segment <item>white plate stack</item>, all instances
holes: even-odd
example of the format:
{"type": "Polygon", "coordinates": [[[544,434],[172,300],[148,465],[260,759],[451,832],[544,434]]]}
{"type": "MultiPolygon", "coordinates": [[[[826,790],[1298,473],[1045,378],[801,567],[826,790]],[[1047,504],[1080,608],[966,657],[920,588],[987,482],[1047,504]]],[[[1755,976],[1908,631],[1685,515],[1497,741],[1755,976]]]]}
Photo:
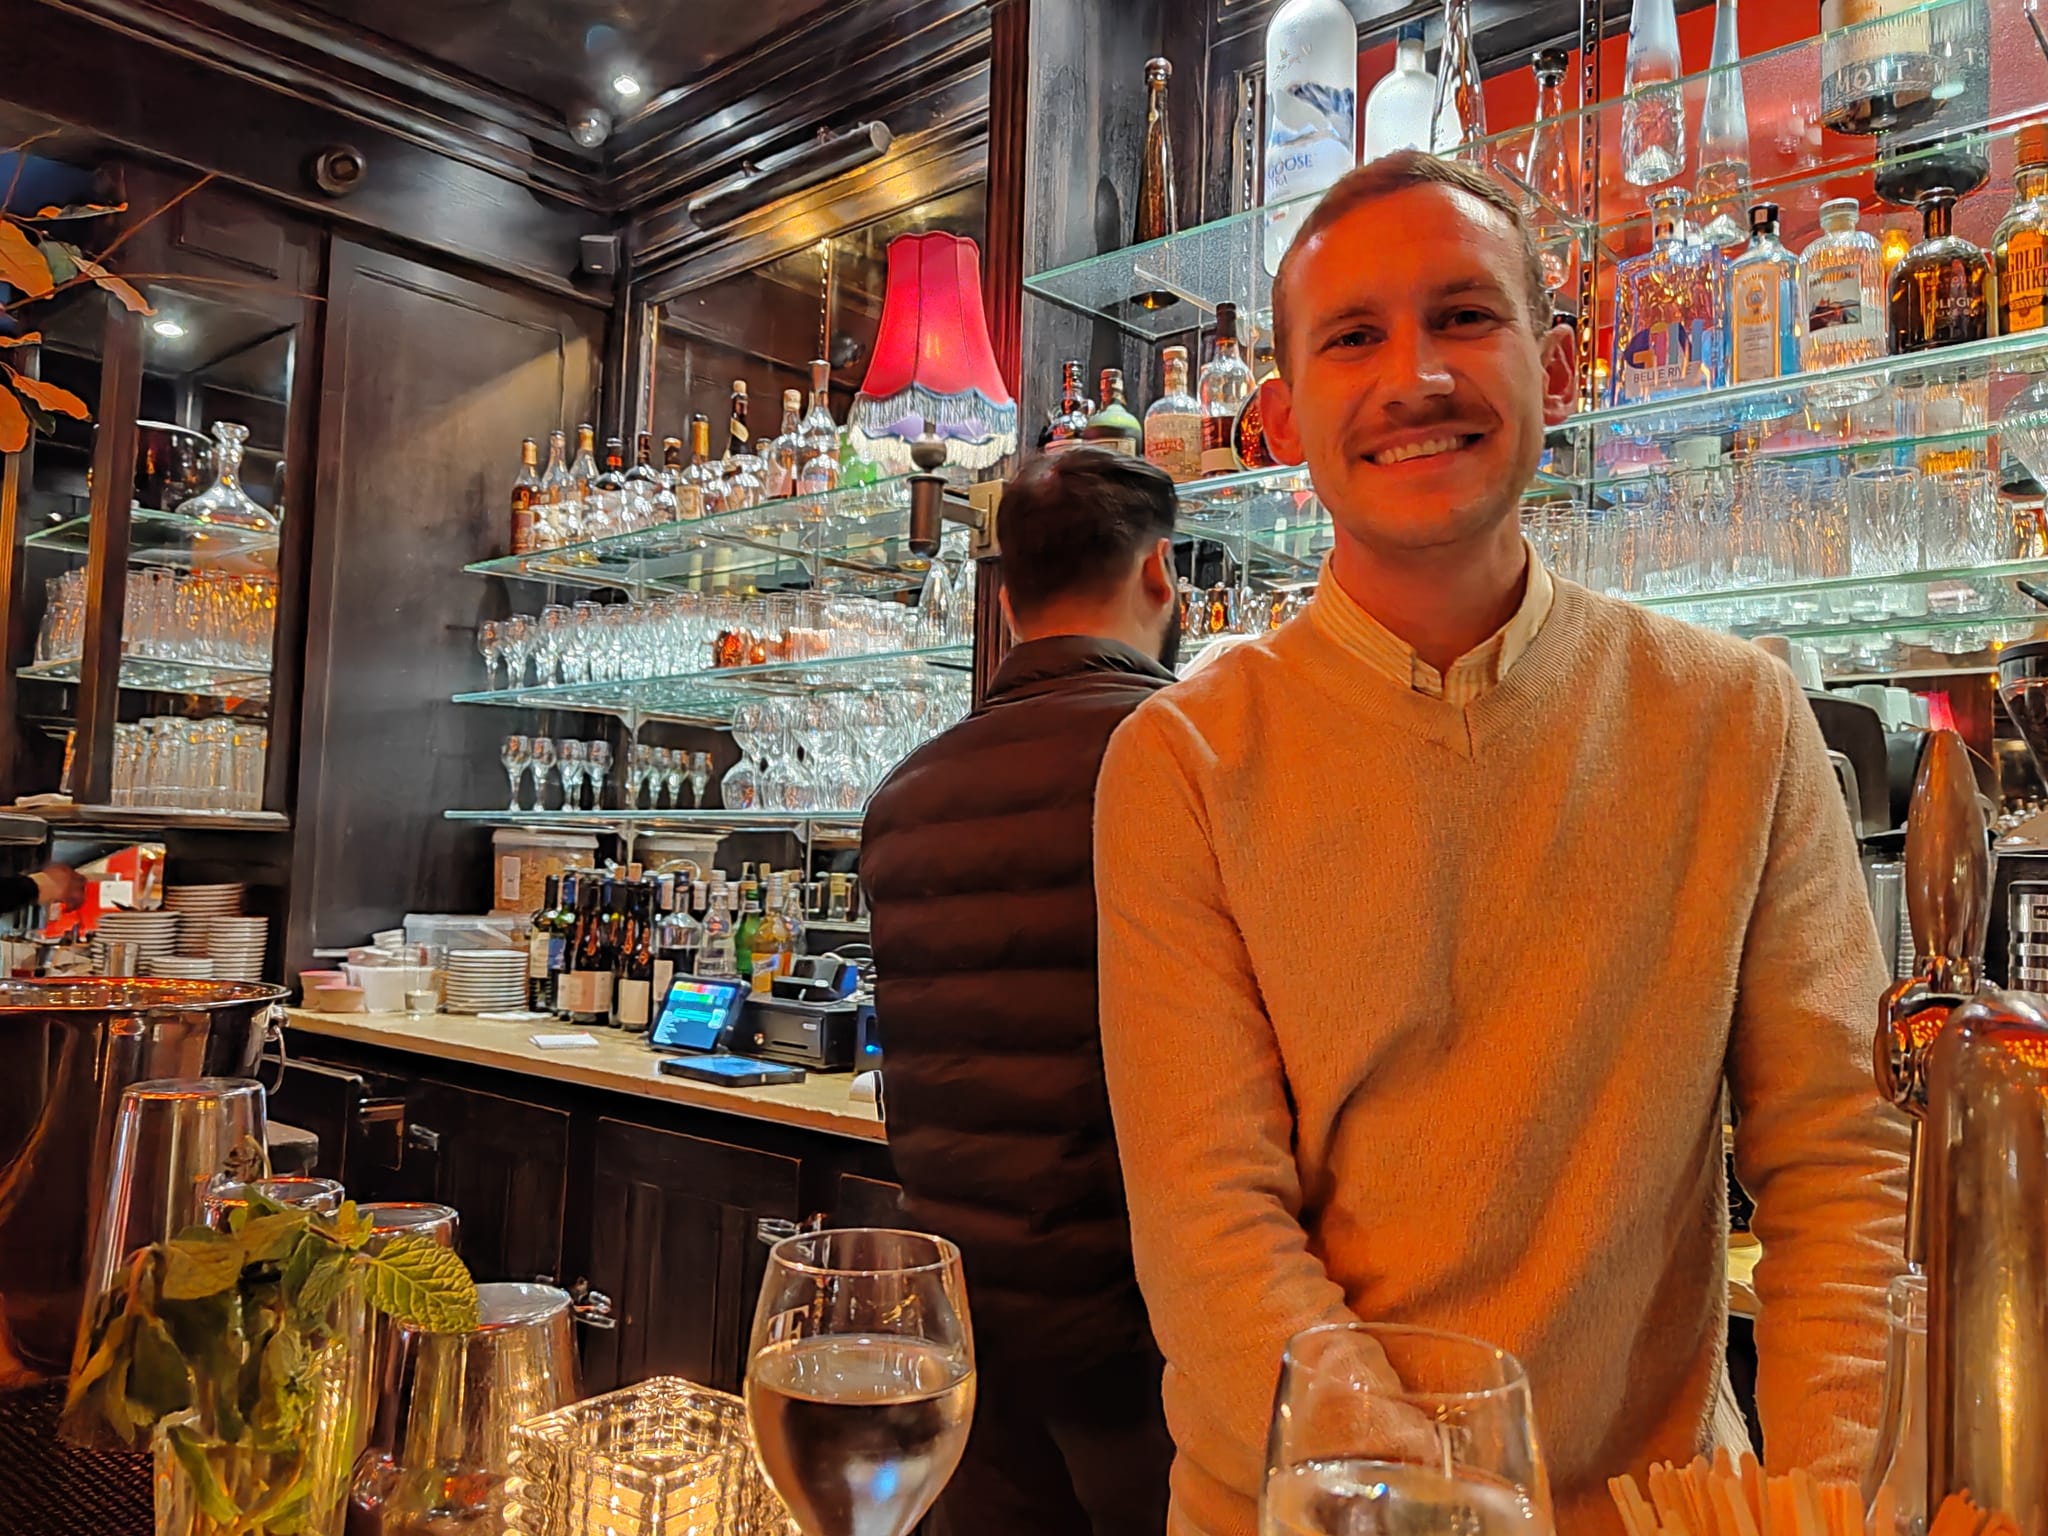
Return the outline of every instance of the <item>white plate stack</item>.
{"type": "Polygon", "coordinates": [[[527,956],[524,950],[452,950],[447,957],[444,1005],[449,1012],[469,1014],[522,1009],[526,1004],[527,956]]]}
{"type": "Polygon", "coordinates": [[[209,957],[209,929],[213,918],[238,916],[241,912],[246,886],[241,881],[202,885],[167,886],[164,898],[165,910],[180,913],[183,919],[179,936],[178,955],[188,958],[209,957]]]}
{"type": "Polygon", "coordinates": [[[136,945],[137,972],[146,973],[145,966],[149,960],[174,957],[177,952],[181,916],[173,912],[109,912],[99,916],[94,935],[98,941],[131,943],[136,945]]]}
{"type": "Polygon", "coordinates": [[[216,978],[243,981],[261,981],[266,949],[268,919],[260,916],[230,916],[211,917],[207,925],[207,952],[216,978]]]}
{"type": "Polygon", "coordinates": [[[214,979],[214,963],[211,959],[169,956],[149,960],[143,963],[142,971],[143,975],[163,978],[214,979]]]}

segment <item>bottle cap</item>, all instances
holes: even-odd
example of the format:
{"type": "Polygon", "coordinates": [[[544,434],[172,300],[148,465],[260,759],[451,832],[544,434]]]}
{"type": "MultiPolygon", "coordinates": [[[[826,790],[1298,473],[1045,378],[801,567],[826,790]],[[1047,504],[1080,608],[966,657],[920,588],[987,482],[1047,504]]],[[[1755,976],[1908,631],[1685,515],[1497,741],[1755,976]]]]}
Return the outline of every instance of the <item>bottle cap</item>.
{"type": "Polygon", "coordinates": [[[1853,197],[1840,197],[1825,201],[1821,206],[1819,212],[1822,220],[1845,215],[1853,218],[1860,216],[1860,201],[1853,197]]]}
{"type": "Polygon", "coordinates": [[[1761,202],[1752,206],[1748,213],[1751,230],[1758,233],[1768,232],[1775,233],[1779,227],[1780,211],[1778,204],[1767,202],[1761,202]]]}
{"type": "Polygon", "coordinates": [[[799,390],[792,388],[783,391],[783,402],[786,410],[795,410],[801,406],[802,396],[799,390]]]}
{"type": "Polygon", "coordinates": [[[1145,67],[1145,78],[1148,84],[1163,84],[1170,80],[1172,69],[1170,61],[1163,57],[1154,57],[1147,61],[1145,67]]]}
{"type": "Polygon", "coordinates": [[[2029,124],[2019,129],[2015,137],[2015,164],[2022,166],[2048,166],[2048,121],[2029,124]]]}
{"type": "Polygon", "coordinates": [[[1561,81],[1569,67],[1569,54],[1563,49],[1547,48],[1536,52],[1533,63],[1534,72],[1540,82],[1547,77],[1554,81],[1561,81]]]}

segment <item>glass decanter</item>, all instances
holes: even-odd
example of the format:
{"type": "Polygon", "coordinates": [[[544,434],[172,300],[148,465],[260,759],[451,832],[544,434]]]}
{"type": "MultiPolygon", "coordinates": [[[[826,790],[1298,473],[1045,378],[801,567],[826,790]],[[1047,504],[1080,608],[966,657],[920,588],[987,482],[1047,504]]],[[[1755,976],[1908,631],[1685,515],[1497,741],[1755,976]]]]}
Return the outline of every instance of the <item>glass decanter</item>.
{"type": "Polygon", "coordinates": [[[1652,196],[1652,245],[1648,251],[1618,264],[1616,275],[1616,315],[1612,372],[1614,403],[1621,404],[1718,386],[1725,381],[1723,333],[1728,264],[1719,250],[1692,237],[1685,219],[1686,196],[1681,190],[1665,188],[1652,196]]]}
{"type": "Polygon", "coordinates": [[[185,501],[176,509],[180,515],[217,528],[226,528],[267,535],[276,535],[280,525],[274,515],[247,495],[240,486],[239,471],[249,430],[245,425],[224,421],[214,423],[216,480],[209,489],[185,501]]]}
{"type": "Polygon", "coordinates": [[[1895,1278],[1888,1289],[1887,1308],[1889,1328],[1886,1382],[1877,1450],[1861,1488],[1873,1536],[1925,1536],[1928,1529],[1927,1494],[1927,1282],[1924,1275],[1910,1274],[1895,1278]],[[1891,1525],[1875,1523],[1884,1509],[1890,1509],[1891,1525]]]}
{"type": "Polygon", "coordinates": [[[1685,166],[1685,104],[1682,90],[1676,83],[1683,74],[1673,0],[1644,0],[1632,10],[1625,65],[1621,122],[1622,170],[1625,180],[1637,186],[1652,187],[1681,175],[1685,166]]]}

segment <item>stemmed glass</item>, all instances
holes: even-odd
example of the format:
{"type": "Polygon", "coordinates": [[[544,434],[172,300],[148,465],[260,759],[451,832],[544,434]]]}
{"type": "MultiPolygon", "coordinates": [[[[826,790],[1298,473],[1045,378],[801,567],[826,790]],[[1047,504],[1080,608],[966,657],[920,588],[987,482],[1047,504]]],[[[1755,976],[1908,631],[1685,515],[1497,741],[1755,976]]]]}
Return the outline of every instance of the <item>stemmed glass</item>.
{"type": "Polygon", "coordinates": [[[534,810],[544,809],[547,781],[558,760],[555,742],[550,737],[534,737],[531,744],[534,785],[534,810]]]}
{"type": "Polygon", "coordinates": [[[1343,1323],[1317,1326],[1293,1336],[1284,1352],[1271,1420],[1259,1513],[1261,1530],[1337,1535],[1357,1530],[1467,1531],[1487,1536],[1549,1536],[1554,1527],[1546,1470],[1536,1435],[1528,1376],[1515,1356],[1473,1338],[1417,1328],[1343,1323]]]}
{"type": "Polygon", "coordinates": [[[531,622],[524,615],[515,615],[500,622],[499,629],[501,649],[507,665],[507,688],[524,688],[526,679],[526,664],[532,637],[531,622]]]}
{"type": "Polygon", "coordinates": [[[563,809],[569,811],[581,810],[581,792],[587,769],[587,748],[583,742],[566,738],[557,745],[559,770],[563,785],[564,795],[563,809]]]}
{"type": "Polygon", "coordinates": [[[532,759],[532,742],[525,735],[512,735],[507,737],[501,749],[501,763],[508,775],[510,788],[508,810],[517,811],[521,809],[519,802],[519,782],[527,770],[532,759]]]}
{"type": "Polygon", "coordinates": [[[501,650],[500,630],[497,621],[487,621],[480,623],[478,630],[478,649],[486,664],[486,690],[495,688],[495,673],[500,660],[501,650]]]}
{"type": "Polygon", "coordinates": [[[972,1332],[958,1248],[937,1236],[881,1229],[844,1229],[786,1237],[770,1251],[754,1322],[744,1393],[747,1416],[763,1470],[805,1536],[905,1536],[931,1507],[958,1465],[973,1415],[976,1381],[972,1332]]]}
{"type": "Polygon", "coordinates": [[[665,772],[668,805],[673,809],[680,809],[682,787],[687,769],[689,755],[685,749],[675,748],[670,751],[665,772]]]}
{"type": "Polygon", "coordinates": [[[537,682],[545,687],[563,682],[562,668],[564,651],[570,632],[570,610],[563,605],[553,604],[543,608],[538,620],[536,646],[536,666],[537,682]]]}
{"type": "Polygon", "coordinates": [[[692,798],[692,809],[701,809],[704,792],[710,781],[712,762],[709,752],[698,751],[690,753],[688,777],[692,798]]]}
{"type": "MultiPolygon", "coordinates": [[[[641,792],[654,772],[656,749],[649,744],[636,743],[632,746],[628,780],[627,809],[640,809],[641,792]]],[[[648,806],[652,807],[652,793],[650,792],[648,806]]]]}
{"type": "Polygon", "coordinates": [[[605,788],[613,761],[611,748],[608,740],[594,740],[587,743],[587,757],[592,789],[592,809],[604,809],[605,788]]]}

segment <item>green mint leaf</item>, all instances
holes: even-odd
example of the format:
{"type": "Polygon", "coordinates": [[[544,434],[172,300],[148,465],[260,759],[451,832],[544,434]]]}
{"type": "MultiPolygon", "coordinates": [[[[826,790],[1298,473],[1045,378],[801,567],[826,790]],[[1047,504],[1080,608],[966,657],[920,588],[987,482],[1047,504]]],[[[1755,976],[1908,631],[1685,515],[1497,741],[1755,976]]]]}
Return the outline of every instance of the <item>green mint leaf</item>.
{"type": "Polygon", "coordinates": [[[292,1324],[309,1333],[323,1327],[328,1310],[340,1295],[349,1275],[350,1256],[342,1250],[330,1248],[314,1257],[307,1276],[294,1294],[286,1293],[292,1324]]]}
{"type": "Polygon", "coordinates": [[[192,1236],[182,1236],[165,1245],[166,1261],[161,1295],[168,1301],[192,1300],[219,1294],[232,1289],[239,1280],[244,1261],[243,1246],[233,1238],[218,1234],[211,1234],[215,1241],[202,1241],[192,1236]]]}
{"type": "Polygon", "coordinates": [[[290,1256],[306,1227],[308,1218],[304,1211],[286,1210],[267,1215],[250,1215],[239,1209],[234,1215],[241,1221],[236,1233],[246,1252],[248,1264],[282,1263],[290,1256]]]}
{"type": "Polygon", "coordinates": [[[377,1253],[359,1252],[352,1261],[367,1276],[370,1304],[381,1313],[432,1332],[455,1333],[473,1330],[477,1324],[477,1298],[475,1285],[466,1267],[453,1251],[420,1234],[402,1233],[391,1236],[377,1253]]]}
{"type": "Polygon", "coordinates": [[[136,1320],[125,1396],[133,1413],[141,1419],[142,1427],[152,1427],[156,1422],[192,1405],[192,1383],[187,1362],[161,1320],[152,1317],[136,1320]]]}
{"type": "Polygon", "coordinates": [[[220,1442],[205,1442],[190,1425],[179,1424],[167,1427],[166,1436],[179,1465],[191,1484],[201,1509],[209,1518],[217,1522],[234,1522],[241,1514],[221,1482],[209,1451],[220,1446],[220,1442]]]}

